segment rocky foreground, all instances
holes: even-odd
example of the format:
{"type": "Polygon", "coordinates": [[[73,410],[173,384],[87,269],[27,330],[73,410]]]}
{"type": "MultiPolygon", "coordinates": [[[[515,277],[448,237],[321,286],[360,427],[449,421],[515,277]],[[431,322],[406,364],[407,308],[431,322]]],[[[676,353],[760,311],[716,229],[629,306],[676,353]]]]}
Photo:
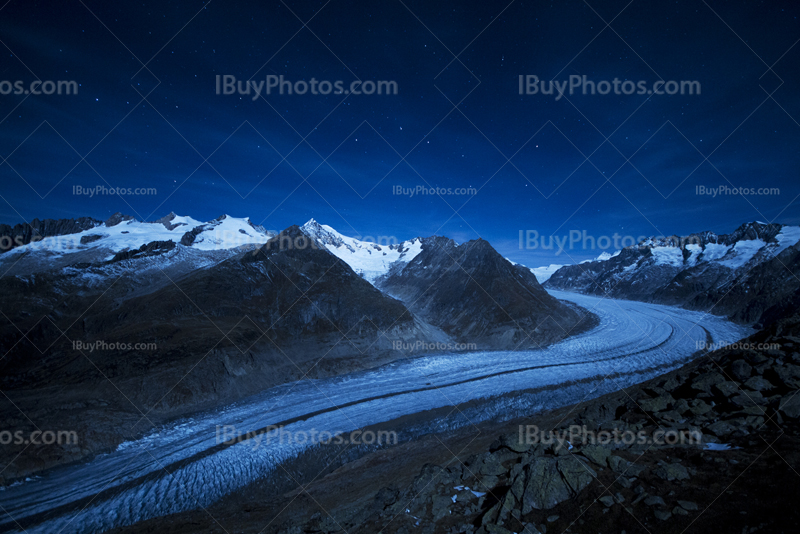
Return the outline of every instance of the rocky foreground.
{"type": "Polygon", "coordinates": [[[313,533],[317,532],[458,533],[491,534],[565,532],[766,532],[796,532],[800,521],[796,502],[800,487],[800,394],[800,315],[794,315],[734,346],[715,351],[680,369],[624,391],[521,421],[470,428],[470,432],[434,436],[373,453],[276,499],[260,492],[258,486],[226,499],[210,509],[163,518],[128,527],[119,532],[254,532],[313,533]],[[549,439],[551,431],[562,438],[549,439]]]}

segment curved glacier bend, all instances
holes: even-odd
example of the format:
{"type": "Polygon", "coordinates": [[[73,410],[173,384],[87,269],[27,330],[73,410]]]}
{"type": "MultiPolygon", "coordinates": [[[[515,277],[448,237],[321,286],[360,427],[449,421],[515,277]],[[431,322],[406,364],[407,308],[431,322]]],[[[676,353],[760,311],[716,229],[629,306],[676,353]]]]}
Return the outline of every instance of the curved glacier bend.
{"type": "MultiPolygon", "coordinates": [[[[23,484],[9,486],[0,491],[0,504],[6,513],[0,521],[0,531],[13,531],[22,520],[26,532],[100,532],[146,519],[203,507],[273,471],[280,463],[296,456],[309,445],[278,443],[254,447],[246,441],[223,447],[217,441],[217,425],[234,425],[240,432],[257,432],[283,421],[288,431],[319,429],[345,432],[427,410],[484,399],[464,412],[471,423],[493,419],[511,418],[595,397],[677,368],[697,353],[698,342],[731,343],[753,332],[717,316],[665,306],[551,291],[557,298],[574,302],[598,315],[598,327],[541,350],[441,354],[397,362],[375,369],[323,380],[308,380],[278,386],[237,404],[178,422],[83,464],[59,468],[23,484]]],[[[416,434],[453,429],[460,424],[441,418],[423,423],[412,429],[416,434]]]]}

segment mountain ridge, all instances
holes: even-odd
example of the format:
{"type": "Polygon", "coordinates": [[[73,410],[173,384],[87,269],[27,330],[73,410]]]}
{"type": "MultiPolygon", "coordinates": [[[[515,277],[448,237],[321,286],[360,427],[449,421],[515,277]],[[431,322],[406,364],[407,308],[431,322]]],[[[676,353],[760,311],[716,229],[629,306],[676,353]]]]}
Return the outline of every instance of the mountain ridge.
{"type": "Polygon", "coordinates": [[[679,236],[646,239],[607,258],[562,267],[553,272],[544,283],[545,287],[597,295],[674,305],[726,316],[737,322],[760,325],[775,318],[765,314],[767,309],[777,306],[800,288],[800,227],[754,221],[742,224],[729,234],[718,234],[708,231],[679,236]]]}

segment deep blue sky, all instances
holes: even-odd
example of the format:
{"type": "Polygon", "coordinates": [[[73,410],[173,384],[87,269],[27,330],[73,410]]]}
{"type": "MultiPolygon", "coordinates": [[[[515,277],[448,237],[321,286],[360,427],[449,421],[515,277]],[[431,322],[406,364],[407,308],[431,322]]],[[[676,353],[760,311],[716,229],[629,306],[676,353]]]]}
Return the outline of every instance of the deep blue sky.
{"type": "Polygon", "coordinates": [[[245,3],[227,0],[167,2],[35,1],[11,0],[0,12],[1,81],[74,80],[80,84],[79,95],[0,95],[0,166],[0,222],[87,215],[103,219],[118,210],[149,221],[172,211],[206,221],[227,212],[277,230],[315,218],[349,235],[412,237],[437,233],[462,241],[483,236],[509,258],[534,266],[596,257],[602,250],[576,250],[557,256],[551,251],[518,249],[519,230],[564,236],[574,229],[594,236],[680,234],[709,229],[723,234],[750,220],[799,224],[800,82],[800,6],[796,2],[644,1],[474,2],[447,3],[413,0],[245,3]],[[281,74],[288,80],[394,80],[398,95],[272,95],[258,99],[214,94],[216,75],[258,80],[281,74]],[[585,74],[591,81],[697,80],[702,86],[701,95],[569,95],[557,101],[552,95],[518,95],[518,76],[531,74],[546,80],[585,74]],[[479,187],[477,196],[407,197],[391,194],[395,186],[479,187]],[[779,196],[697,196],[696,186],[777,187],[779,196]],[[157,189],[155,196],[74,196],[74,186],[100,186],[157,189]]]}

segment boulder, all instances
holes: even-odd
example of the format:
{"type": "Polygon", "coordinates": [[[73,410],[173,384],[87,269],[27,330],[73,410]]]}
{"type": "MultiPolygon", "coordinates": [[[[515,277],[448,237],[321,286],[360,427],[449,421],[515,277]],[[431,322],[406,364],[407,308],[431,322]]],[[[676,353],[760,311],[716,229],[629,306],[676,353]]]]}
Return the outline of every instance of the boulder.
{"type": "Polygon", "coordinates": [[[433,520],[438,521],[450,513],[450,509],[453,504],[451,497],[437,495],[433,497],[432,510],[433,520]]]}
{"type": "Polygon", "coordinates": [[[707,372],[709,373],[704,373],[699,376],[692,382],[691,387],[693,389],[707,393],[711,393],[712,386],[721,382],[725,381],[725,377],[717,372],[707,372]]]}
{"type": "Polygon", "coordinates": [[[745,392],[742,392],[729,400],[735,405],[744,408],[748,408],[754,406],[765,405],[767,401],[760,392],[754,391],[749,391],[745,392]]]}
{"type": "Polygon", "coordinates": [[[733,395],[739,391],[739,387],[737,383],[732,381],[724,381],[714,385],[712,389],[716,392],[720,394],[725,397],[729,397],[733,395]]]}
{"type": "Polygon", "coordinates": [[[761,364],[769,360],[768,358],[762,354],[756,351],[748,350],[745,354],[745,358],[749,364],[754,365],[761,364]]]}
{"type": "Polygon", "coordinates": [[[718,437],[723,437],[728,435],[732,433],[736,428],[730,423],[726,421],[718,421],[706,427],[709,431],[718,437]]]}
{"type": "Polygon", "coordinates": [[[489,454],[484,457],[482,462],[478,468],[478,474],[492,476],[500,476],[508,471],[502,465],[495,454],[489,454]]]}
{"type": "Polygon", "coordinates": [[[680,413],[674,410],[668,410],[660,412],[656,415],[659,419],[662,419],[669,422],[677,422],[683,419],[680,413]]]}
{"type": "Polygon", "coordinates": [[[587,445],[582,447],[580,452],[587,458],[596,464],[602,467],[607,466],[607,458],[611,455],[611,451],[608,448],[596,445],[587,445]]]}
{"type": "Polygon", "coordinates": [[[797,389],[800,384],[798,381],[797,371],[800,367],[790,364],[783,366],[779,366],[774,369],[775,374],[782,383],[791,389],[797,389]]]}
{"type": "Polygon", "coordinates": [[[525,442],[524,435],[522,440],[520,440],[520,434],[508,434],[500,437],[500,445],[505,447],[513,451],[518,453],[522,453],[526,452],[530,450],[532,446],[531,444],[525,442]]]}
{"type": "Polygon", "coordinates": [[[548,456],[535,457],[533,461],[529,466],[526,481],[526,485],[522,501],[522,514],[528,514],[532,509],[543,510],[549,510],[572,495],[571,490],[559,472],[556,459],[548,456]]]}
{"type": "Polygon", "coordinates": [[[673,410],[680,414],[683,414],[691,409],[686,399],[680,399],[673,405],[673,410]]]}
{"type": "Polygon", "coordinates": [[[686,468],[682,465],[678,463],[662,463],[655,471],[656,476],[668,481],[677,480],[686,480],[690,478],[690,476],[686,468]]]}
{"type": "Polygon", "coordinates": [[[597,473],[585,462],[581,461],[577,456],[571,455],[557,459],[557,465],[558,469],[567,484],[574,494],[578,493],[586,487],[597,477],[597,473]]]}
{"type": "Polygon", "coordinates": [[[644,499],[644,503],[648,506],[667,506],[663,498],[659,496],[649,496],[644,499]]]}
{"type": "Polygon", "coordinates": [[[424,464],[420,473],[415,479],[412,486],[413,491],[418,494],[430,484],[442,481],[442,476],[446,476],[446,472],[441,466],[430,464],[424,464]]]}
{"type": "Polygon", "coordinates": [[[677,377],[673,376],[666,380],[662,386],[665,391],[671,392],[680,387],[682,383],[677,377]]]}
{"type": "Polygon", "coordinates": [[[522,502],[524,496],[525,486],[525,472],[523,471],[516,475],[510,487],[510,491],[519,502],[522,502]]]}
{"type": "Polygon", "coordinates": [[[676,400],[670,395],[664,395],[650,399],[644,399],[639,401],[638,404],[641,409],[647,412],[659,412],[667,409],[676,400]]]}
{"type": "Polygon", "coordinates": [[[514,534],[510,530],[495,524],[489,523],[484,525],[484,528],[488,534],[514,534]]]}
{"type": "Polygon", "coordinates": [[[622,401],[618,399],[612,399],[602,403],[596,402],[591,402],[584,411],[581,417],[587,427],[594,429],[603,423],[615,419],[617,408],[622,405],[622,401]]]}
{"type": "Polygon", "coordinates": [[[654,514],[656,518],[662,521],[666,521],[672,517],[671,513],[667,511],[655,510],[654,514]]]}
{"type": "Polygon", "coordinates": [[[747,387],[755,391],[759,391],[759,392],[771,389],[774,387],[771,383],[762,377],[754,376],[747,380],[744,384],[747,387]]]}
{"type": "Polygon", "coordinates": [[[700,399],[693,399],[689,404],[691,413],[695,415],[704,415],[712,410],[712,406],[700,399]]]}
{"type": "Polygon", "coordinates": [[[600,497],[598,500],[605,506],[608,508],[612,507],[616,503],[615,499],[611,496],[607,495],[607,496],[600,497]]]}
{"type": "Polygon", "coordinates": [[[620,474],[624,474],[628,476],[640,476],[638,475],[647,468],[628,461],[621,457],[615,455],[611,455],[608,460],[609,467],[616,473],[620,474]]]}
{"type": "Polygon", "coordinates": [[[800,394],[796,394],[788,395],[782,399],[779,408],[781,413],[789,418],[796,419],[800,416],[800,394]]]}
{"type": "Polygon", "coordinates": [[[752,374],[752,367],[747,363],[743,360],[737,360],[732,363],[731,368],[731,372],[735,378],[742,382],[746,381],[752,374]]]}
{"type": "Polygon", "coordinates": [[[558,456],[568,455],[570,450],[570,445],[568,441],[564,439],[559,438],[555,438],[552,443],[546,451],[558,456]]]}

